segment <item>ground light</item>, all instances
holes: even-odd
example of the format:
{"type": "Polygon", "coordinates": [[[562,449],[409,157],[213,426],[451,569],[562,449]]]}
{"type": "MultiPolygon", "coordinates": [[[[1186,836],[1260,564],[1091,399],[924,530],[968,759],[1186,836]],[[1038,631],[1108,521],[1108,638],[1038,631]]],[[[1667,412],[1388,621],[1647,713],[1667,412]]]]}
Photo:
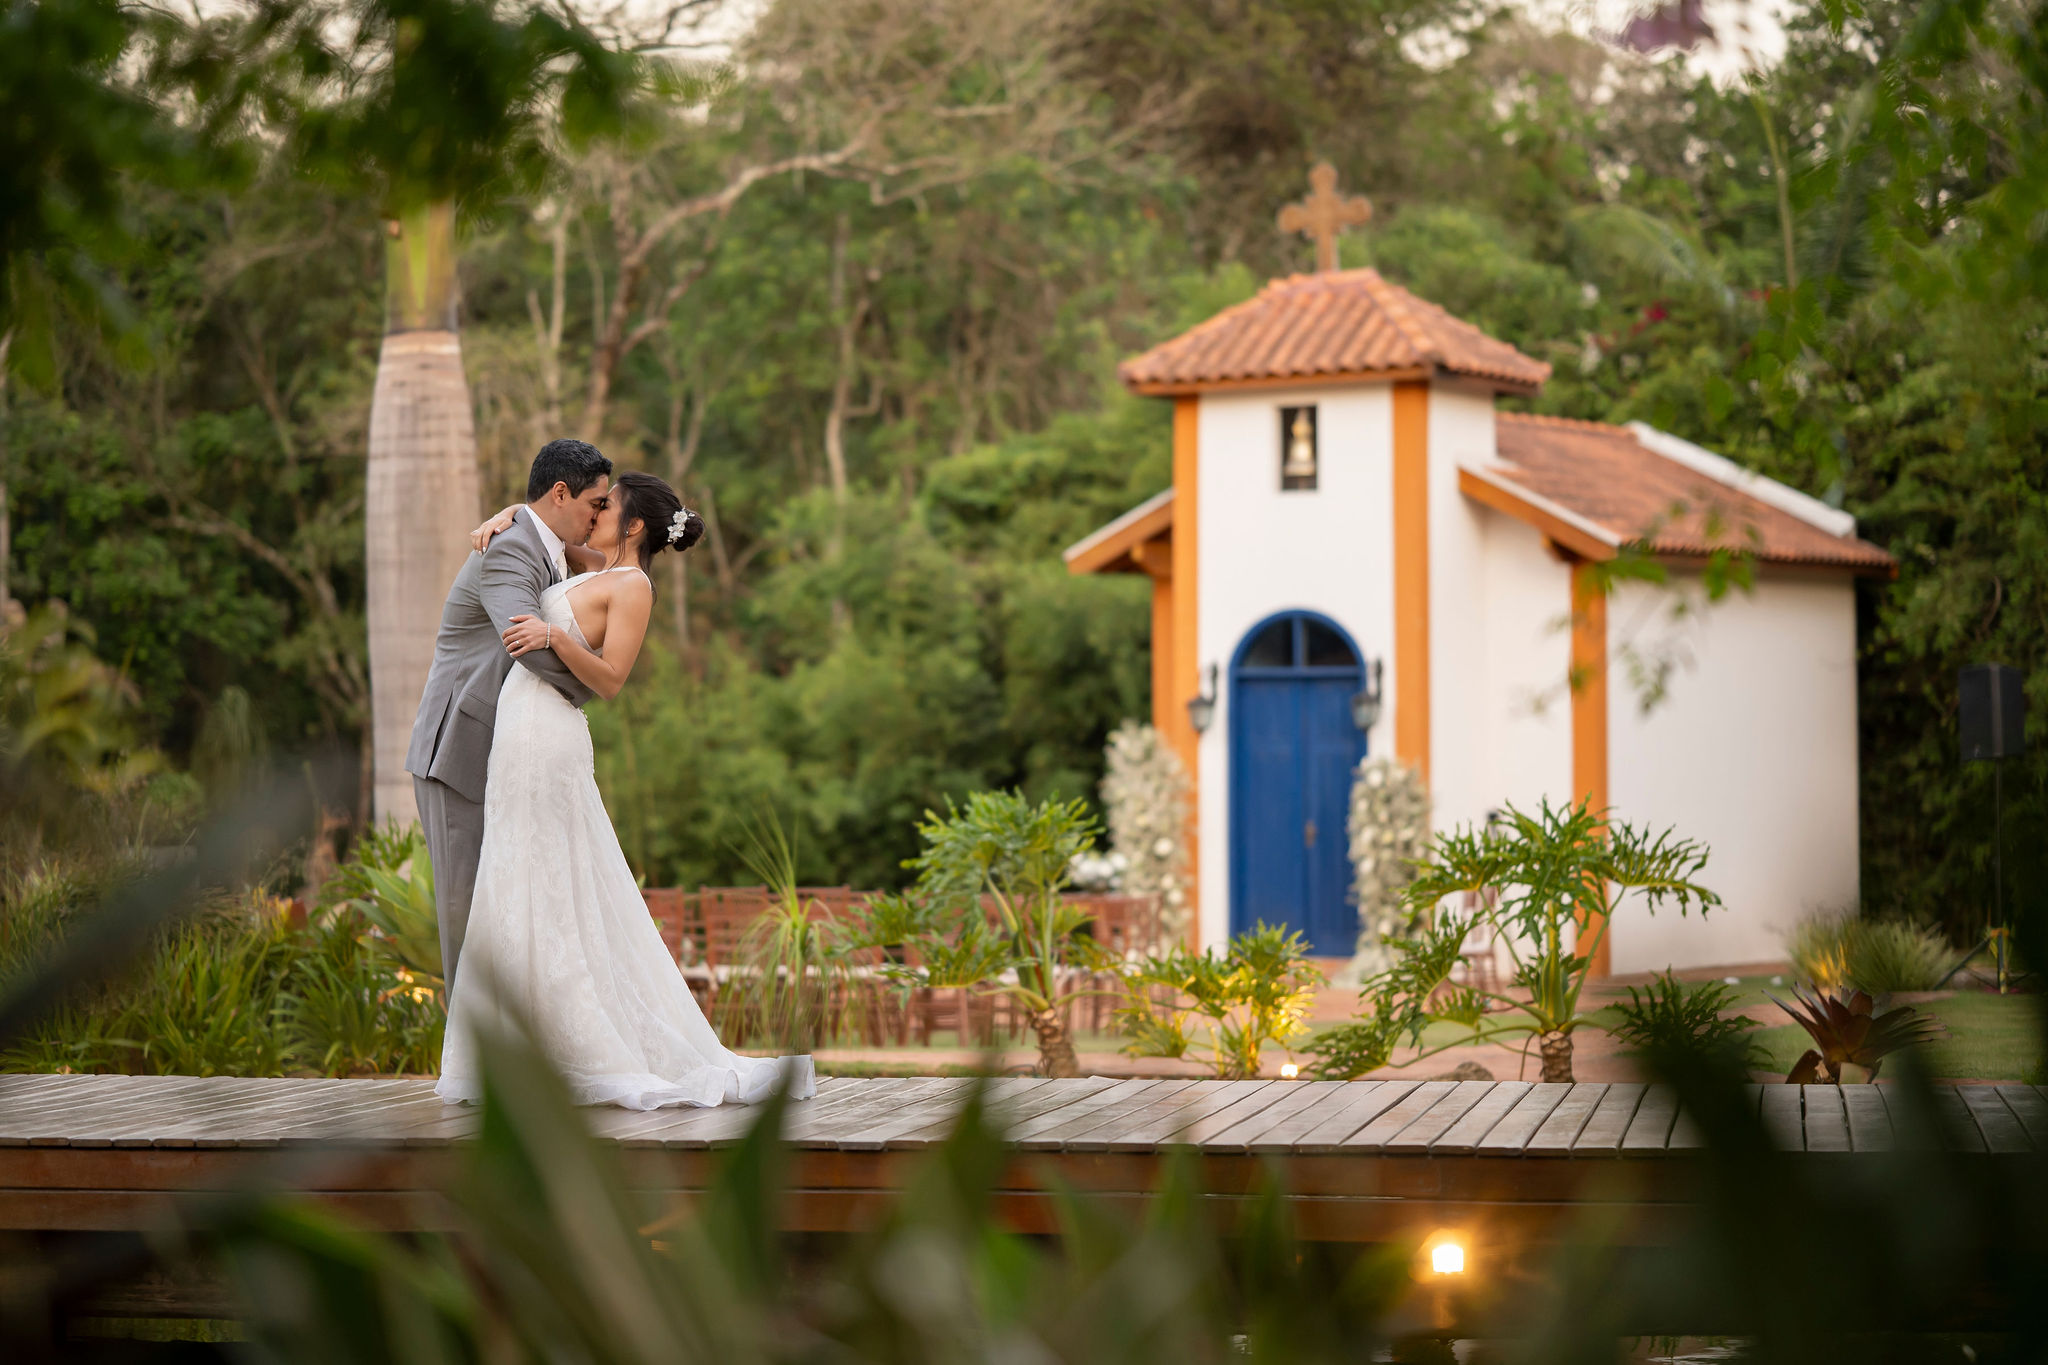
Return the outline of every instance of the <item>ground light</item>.
{"type": "Polygon", "coordinates": [[[1460,1307],[1481,1284],[1474,1252],[1474,1227],[1436,1227],[1415,1247],[1411,1268],[1414,1295],[1401,1313],[1407,1330],[1441,1338],[1456,1334],[1455,1330],[1463,1314],[1460,1307]]]}
{"type": "Polygon", "coordinates": [[[1295,1062],[1282,1063],[1280,1074],[1283,1079],[1296,1079],[1299,1075],[1299,1067],[1295,1062]]]}

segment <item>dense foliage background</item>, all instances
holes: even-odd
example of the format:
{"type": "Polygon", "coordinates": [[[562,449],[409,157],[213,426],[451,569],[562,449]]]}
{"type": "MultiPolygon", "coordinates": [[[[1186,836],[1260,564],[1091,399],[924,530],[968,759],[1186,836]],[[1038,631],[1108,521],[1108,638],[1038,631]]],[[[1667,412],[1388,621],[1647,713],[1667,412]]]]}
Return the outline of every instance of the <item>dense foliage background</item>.
{"type": "MultiPolygon", "coordinates": [[[[1311,260],[1272,220],[1321,157],[1375,202],[1374,224],[1344,241],[1346,264],[1370,264],[1557,367],[1537,410],[1655,423],[1848,508],[1901,562],[1899,580],[1862,587],[1865,898],[1973,934],[1989,910],[1989,772],[1955,762],[1954,671],[1987,658],[2024,666],[2036,707],[2048,704],[2048,467],[2041,446],[2048,368],[2043,301],[2048,7],[1938,1],[1793,8],[1786,59],[1745,87],[1715,88],[1683,66],[1534,26],[1514,8],[1464,0],[1014,0],[998,17],[968,2],[780,0],[755,10],[721,67],[691,60],[690,32],[599,34],[674,58],[608,136],[530,151],[511,184],[466,206],[462,319],[487,498],[511,501],[540,442],[570,432],[676,481],[713,529],[658,602],[657,643],[621,703],[593,709],[604,786],[633,861],[652,884],[743,880],[733,842],[741,821],[770,806],[795,833],[807,881],[897,884],[918,814],[947,794],[1001,786],[1093,797],[1109,730],[1147,709],[1143,584],[1067,577],[1057,551],[1167,482],[1167,411],[1116,390],[1114,362],[1311,260]]],[[[320,739],[358,745],[367,707],[362,578],[364,434],[382,315],[381,206],[319,156],[301,109],[321,98],[275,9],[234,10],[194,25],[75,0],[4,0],[8,30],[85,14],[103,50],[65,46],[86,90],[115,101],[93,146],[34,145],[73,217],[8,212],[0,468],[8,531],[4,591],[31,609],[61,599],[136,700],[139,727],[179,769],[320,739]],[[63,225],[91,220],[104,249],[83,266],[63,225]],[[168,134],[119,101],[187,112],[168,134]],[[89,170],[99,154],[116,168],[99,200],[89,170]]],[[[2037,752],[2007,771],[2008,886],[2040,889],[2048,764],[2037,752]]],[[[11,39],[10,109],[84,108],[57,61],[11,39]]]]}

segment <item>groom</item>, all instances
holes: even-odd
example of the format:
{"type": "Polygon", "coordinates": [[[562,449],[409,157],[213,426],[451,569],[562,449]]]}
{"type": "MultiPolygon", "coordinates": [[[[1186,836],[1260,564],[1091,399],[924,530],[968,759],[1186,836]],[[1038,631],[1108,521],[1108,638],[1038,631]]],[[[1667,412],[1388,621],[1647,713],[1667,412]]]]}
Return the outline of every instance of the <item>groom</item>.
{"type": "MultiPolygon", "coordinates": [[[[483,838],[485,787],[500,690],[514,661],[500,637],[516,614],[539,615],[542,591],[567,576],[564,546],[585,543],[608,496],[611,462],[589,443],[561,438],[542,447],[530,469],[526,506],[515,513],[513,525],[467,559],[448,594],[405,766],[414,777],[418,811],[434,872],[444,983],[452,988],[467,923],[483,838]]],[[[580,708],[593,695],[550,650],[533,650],[517,659],[580,708]]]]}

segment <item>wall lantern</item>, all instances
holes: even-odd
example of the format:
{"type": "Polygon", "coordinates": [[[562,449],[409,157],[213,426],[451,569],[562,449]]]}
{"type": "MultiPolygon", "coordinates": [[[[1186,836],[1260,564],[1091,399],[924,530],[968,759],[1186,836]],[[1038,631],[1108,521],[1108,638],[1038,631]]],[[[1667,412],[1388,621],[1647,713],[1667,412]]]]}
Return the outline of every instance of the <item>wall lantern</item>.
{"type": "Polygon", "coordinates": [[[1204,692],[1186,702],[1190,725],[1198,735],[1206,731],[1213,722],[1216,704],[1218,667],[1211,663],[1206,672],[1206,683],[1204,692]]]}
{"type": "Polygon", "coordinates": [[[1351,698],[1352,717],[1358,730],[1368,733],[1381,716],[1383,703],[1382,675],[1383,671],[1382,661],[1375,659],[1368,664],[1365,671],[1365,687],[1351,698]]]}

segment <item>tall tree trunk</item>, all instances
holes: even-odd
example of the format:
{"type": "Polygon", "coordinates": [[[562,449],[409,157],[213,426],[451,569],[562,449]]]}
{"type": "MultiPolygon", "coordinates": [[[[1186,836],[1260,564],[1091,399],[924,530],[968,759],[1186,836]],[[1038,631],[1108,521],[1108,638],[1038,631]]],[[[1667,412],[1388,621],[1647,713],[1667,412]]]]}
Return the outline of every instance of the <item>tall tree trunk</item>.
{"type": "Polygon", "coordinates": [[[558,437],[562,430],[560,351],[562,344],[566,298],[568,212],[565,205],[556,205],[550,236],[552,248],[552,283],[549,307],[544,314],[537,291],[529,290],[527,296],[529,312],[534,329],[543,385],[543,404],[539,419],[541,430],[536,433],[535,448],[558,437]]]}
{"type": "Polygon", "coordinates": [[[0,333],[0,627],[5,627],[5,606],[10,599],[11,515],[8,498],[10,468],[8,434],[9,404],[9,383],[8,362],[13,334],[12,328],[0,333]]]}
{"type": "Polygon", "coordinates": [[[375,385],[369,430],[365,499],[367,604],[376,819],[416,819],[411,777],[403,769],[410,733],[431,661],[445,592],[469,552],[466,534],[479,517],[479,484],[472,410],[457,334],[457,286],[453,204],[423,205],[387,225],[387,323],[375,385]]]}
{"type": "MultiPolygon", "coordinates": [[[[708,384],[695,384],[686,389],[672,355],[664,352],[663,363],[669,377],[671,398],[664,444],[668,457],[670,485],[683,497],[688,475],[701,442],[710,395],[708,384]],[[684,433],[683,414],[686,395],[691,403],[687,437],[684,433]]],[[[671,553],[670,562],[673,623],[679,661],[694,667],[695,656],[690,643],[687,554],[671,553]]]]}
{"type": "MultiPolygon", "coordinates": [[[[836,367],[834,384],[823,435],[823,443],[831,489],[842,516],[849,496],[849,483],[843,434],[850,406],[855,367],[855,343],[869,303],[864,290],[856,306],[848,307],[847,254],[850,242],[850,218],[843,211],[838,217],[830,258],[829,307],[837,325],[836,367]]],[[[842,527],[835,534],[831,552],[836,559],[842,527]]]]}

